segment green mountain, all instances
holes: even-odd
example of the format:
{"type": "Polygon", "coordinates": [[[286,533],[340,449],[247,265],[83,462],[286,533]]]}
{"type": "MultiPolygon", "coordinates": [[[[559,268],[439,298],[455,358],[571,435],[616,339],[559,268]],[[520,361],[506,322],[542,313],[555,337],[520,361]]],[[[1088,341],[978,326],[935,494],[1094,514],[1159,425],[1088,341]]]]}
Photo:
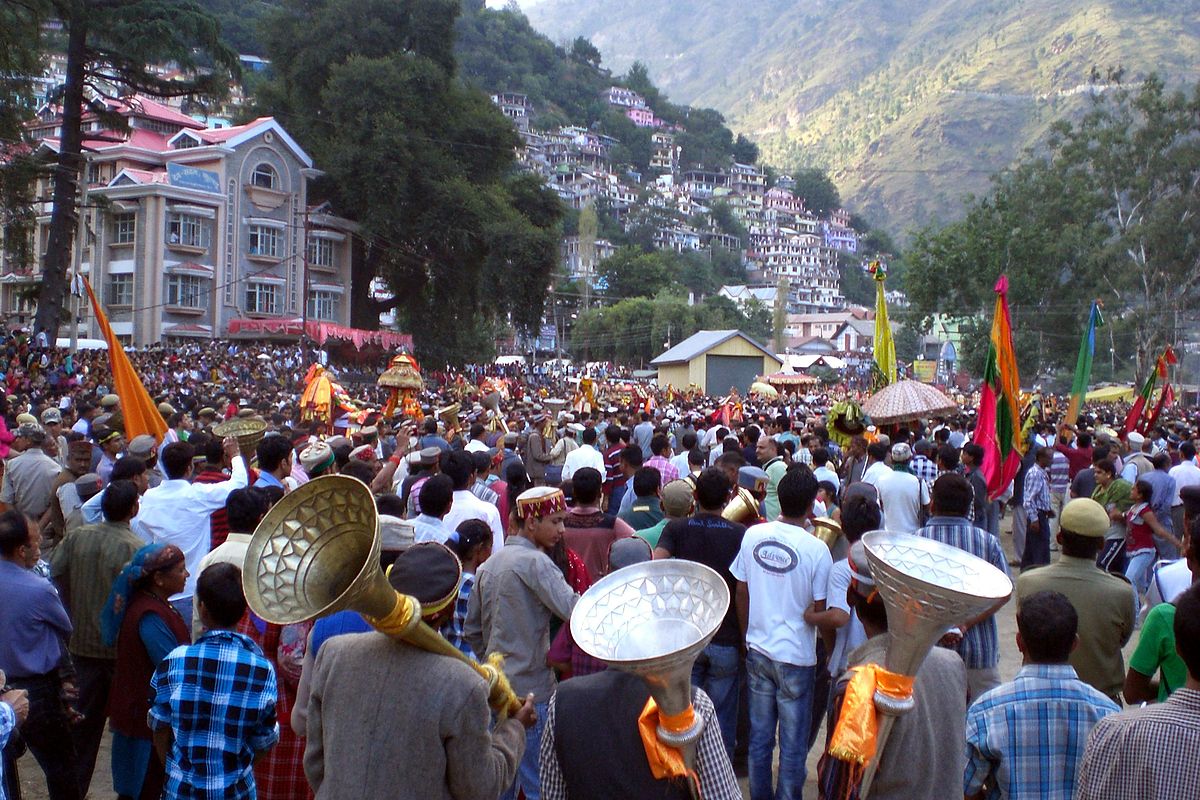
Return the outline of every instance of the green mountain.
{"type": "Polygon", "coordinates": [[[637,60],[647,64],[652,79],[677,101],[718,108],[734,128],[759,144],[764,160],[785,169],[814,164],[830,170],[848,206],[899,233],[931,221],[951,219],[960,213],[964,194],[986,192],[989,175],[1010,165],[1027,148],[1036,146],[1054,120],[1077,115],[1116,79],[1128,84],[1155,70],[1174,85],[1200,80],[1200,0],[811,0],[802,4],[786,0],[544,0],[525,9],[532,23],[557,41],[587,36],[617,73],[637,60]]]}

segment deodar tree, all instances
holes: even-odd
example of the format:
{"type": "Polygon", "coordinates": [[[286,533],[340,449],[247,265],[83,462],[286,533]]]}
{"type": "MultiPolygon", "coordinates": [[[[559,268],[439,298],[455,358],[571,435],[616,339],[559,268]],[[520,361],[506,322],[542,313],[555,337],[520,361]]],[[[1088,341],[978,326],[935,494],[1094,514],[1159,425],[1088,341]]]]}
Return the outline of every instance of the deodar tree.
{"type": "Polygon", "coordinates": [[[365,246],[354,267],[352,324],[374,328],[378,314],[389,306],[398,308],[422,358],[438,364],[476,359],[492,345],[496,328],[507,324],[524,333],[538,328],[550,279],[558,263],[561,202],[535,178],[515,171],[515,150],[521,144],[515,129],[484,94],[457,78],[453,48],[459,2],[449,0],[286,0],[263,29],[276,78],[259,98],[264,112],[279,115],[326,172],[313,191],[330,199],[337,212],[358,221],[365,246]],[[368,297],[369,283],[377,276],[388,284],[395,299],[381,303],[368,297]]]}
{"type": "Polygon", "coordinates": [[[84,162],[81,123],[86,109],[101,116],[111,128],[122,123],[107,112],[102,98],[117,94],[141,93],[157,97],[216,97],[228,91],[230,81],[238,72],[237,54],[221,43],[218,23],[200,4],[189,0],[47,0],[49,14],[62,22],[66,46],[66,81],[61,88],[62,126],[59,148],[52,178],[52,210],[34,328],[36,333],[44,332],[52,343],[59,326],[68,285],[68,269],[79,216],[77,191],[84,162]],[[164,78],[153,69],[173,61],[185,77],[177,80],[164,78]]]}

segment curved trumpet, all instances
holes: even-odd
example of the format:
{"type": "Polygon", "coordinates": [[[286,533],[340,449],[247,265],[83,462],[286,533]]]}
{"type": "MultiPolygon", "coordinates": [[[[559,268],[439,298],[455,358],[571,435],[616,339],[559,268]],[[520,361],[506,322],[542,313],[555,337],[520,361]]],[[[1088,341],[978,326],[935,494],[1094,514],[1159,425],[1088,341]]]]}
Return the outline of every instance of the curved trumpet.
{"type": "Polygon", "coordinates": [[[481,405],[493,414],[493,418],[498,424],[506,435],[510,432],[506,422],[501,412],[499,407],[501,399],[501,395],[497,390],[484,396],[480,401],[481,405]]]}
{"type": "Polygon", "coordinates": [[[381,536],[375,500],[365,483],[347,476],[331,475],[311,480],[276,504],[258,526],[247,549],[242,572],[243,587],[249,607],[264,621],[282,625],[296,623],[349,608],[363,614],[375,629],[427,651],[456,658],[473,667],[489,684],[489,704],[500,714],[514,713],[522,706],[500,668],[499,661],[480,664],[469,658],[421,620],[420,602],[393,589],[380,567],[381,536]]]}
{"type": "Polygon", "coordinates": [[[739,486],[735,495],[722,512],[722,517],[727,520],[744,524],[760,516],[758,500],[744,487],[739,486]]]}
{"type": "Polygon", "coordinates": [[[841,525],[833,519],[826,517],[819,517],[812,519],[813,531],[814,536],[825,544],[832,551],[843,534],[841,525]]]}

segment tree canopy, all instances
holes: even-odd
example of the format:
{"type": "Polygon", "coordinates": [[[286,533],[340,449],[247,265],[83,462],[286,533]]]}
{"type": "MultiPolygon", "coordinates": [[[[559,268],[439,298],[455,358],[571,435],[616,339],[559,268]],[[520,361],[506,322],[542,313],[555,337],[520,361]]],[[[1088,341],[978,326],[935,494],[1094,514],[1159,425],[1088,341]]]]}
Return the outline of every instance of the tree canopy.
{"type": "MultiPolygon", "coordinates": [[[[1171,93],[1157,77],[1150,77],[1135,93],[1124,89],[1103,95],[1078,123],[1059,122],[1052,129],[1043,154],[1029,156],[1012,171],[995,176],[990,194],[972,201],[964,219],[940,229],[924,229],[917,234],[908,253],[905,285],[914,315],[926,326],[936,313],[967,320],[990,315],[995,279],[1002,273],[1008,275],[1017,352],[1025,375],[1070,365],[1093,298],[1105,302],[1113,360],[1132,357],[1143,375],[1165,344],[1179,342],[1178,312],[1194,305],[1200,285],[1200,87],[1171,93]]],[[[969,346],[963,361],[973,358],[969,346]]]]}
{"type": "Polygon", "coordinates": [[[510,323],[520,332],[535,331],[541,320],[546,291],[559,259],[561,203],[537,178],[515,172],[514,149],[520,144],[514,128],[482,92],[456,79],[454,49],[458,4],[452,0],[319,0],[290,0],[268,21],[267,44],[277,78],[263,92],[263,102],[286,121],[327,173],[316,189],[330,198],[337,212],[357,221],[367,245],[354,275],[354,324],[370,326],[382,306],[367,297],[371,277],[383,277],[420,354],[434,363],[459,362],[475,356],[498,324],[510,323]]]}

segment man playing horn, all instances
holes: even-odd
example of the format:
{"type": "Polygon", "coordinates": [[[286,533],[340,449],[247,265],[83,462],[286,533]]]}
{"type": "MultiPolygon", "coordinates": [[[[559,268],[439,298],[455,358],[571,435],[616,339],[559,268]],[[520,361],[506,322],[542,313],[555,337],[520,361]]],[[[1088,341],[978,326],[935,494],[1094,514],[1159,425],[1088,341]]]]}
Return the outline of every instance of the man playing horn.
{"type": "MultiPolygon", "coordinates": [[[[897,718],[885,750],[877,756],[879,762],[869,794],[872,800],[957,797],[962,792],[962,777],[966,759],[961,741],[966,710],[967,682],[965,665],[956,652],[936,647],[931,650],[917,672],[912,691],[915,706],[897,718]]],[[[851,580],[847,595],[869,639],[848,655],[849,668],[865,664],[884,665],[890,641],[886,605],[877,591],[863,542],[853,544],[849,557],[851,580]]],[[[862,778],[861,770],[827,752],[818,766],[821,798],[847,798],[862,778]]],[[[827,731],[834,731],[851,677],[849,672],[836,684],[827,731]]]]}
{"type": "Polygon", "coordinates": [[[484,658],[496,653],[506,656],[505,672],[518,696],[534,696],[539,722],[527,731],[525,755],[518,769],[517,780],[502,797],[515,798],[518,785],[528,800],[541,800],[538,761],[542,728],[556,680],[545,659],[550,647],[549,628],[552,615],[567,621],[578,599],[547,552],[563,538],[566,507],[564,492],[553,487],[536,487],[519,494],[513,514],[516,528],[507,538],[504,547],[480,566],[469,602],[464,637],[474,652],[484,658]]]}
{"type": "MultiPolygon", "coordinates": [[[[335,636],[325,641],[316,658],[305,730],[308,739],[304,762],[308,779],[319,800],[370,797],[470,800],[497,796],[512,780],[525,749],[525,730],[533,725],[537,715],[530,701],[512,718],[499,722],[491,731],[487,684],[467,664],[377,632],[353,636],[335,636]],[[385,728],[371,729],[369,720],[381,720],[385,728]]],[[[387,576],[392,588],[419,600],[423,620],[436,630],[453,615],[461,572],[457,557],[441,543],[427,542],[414,545],[400,554],[387,576]]]]}

